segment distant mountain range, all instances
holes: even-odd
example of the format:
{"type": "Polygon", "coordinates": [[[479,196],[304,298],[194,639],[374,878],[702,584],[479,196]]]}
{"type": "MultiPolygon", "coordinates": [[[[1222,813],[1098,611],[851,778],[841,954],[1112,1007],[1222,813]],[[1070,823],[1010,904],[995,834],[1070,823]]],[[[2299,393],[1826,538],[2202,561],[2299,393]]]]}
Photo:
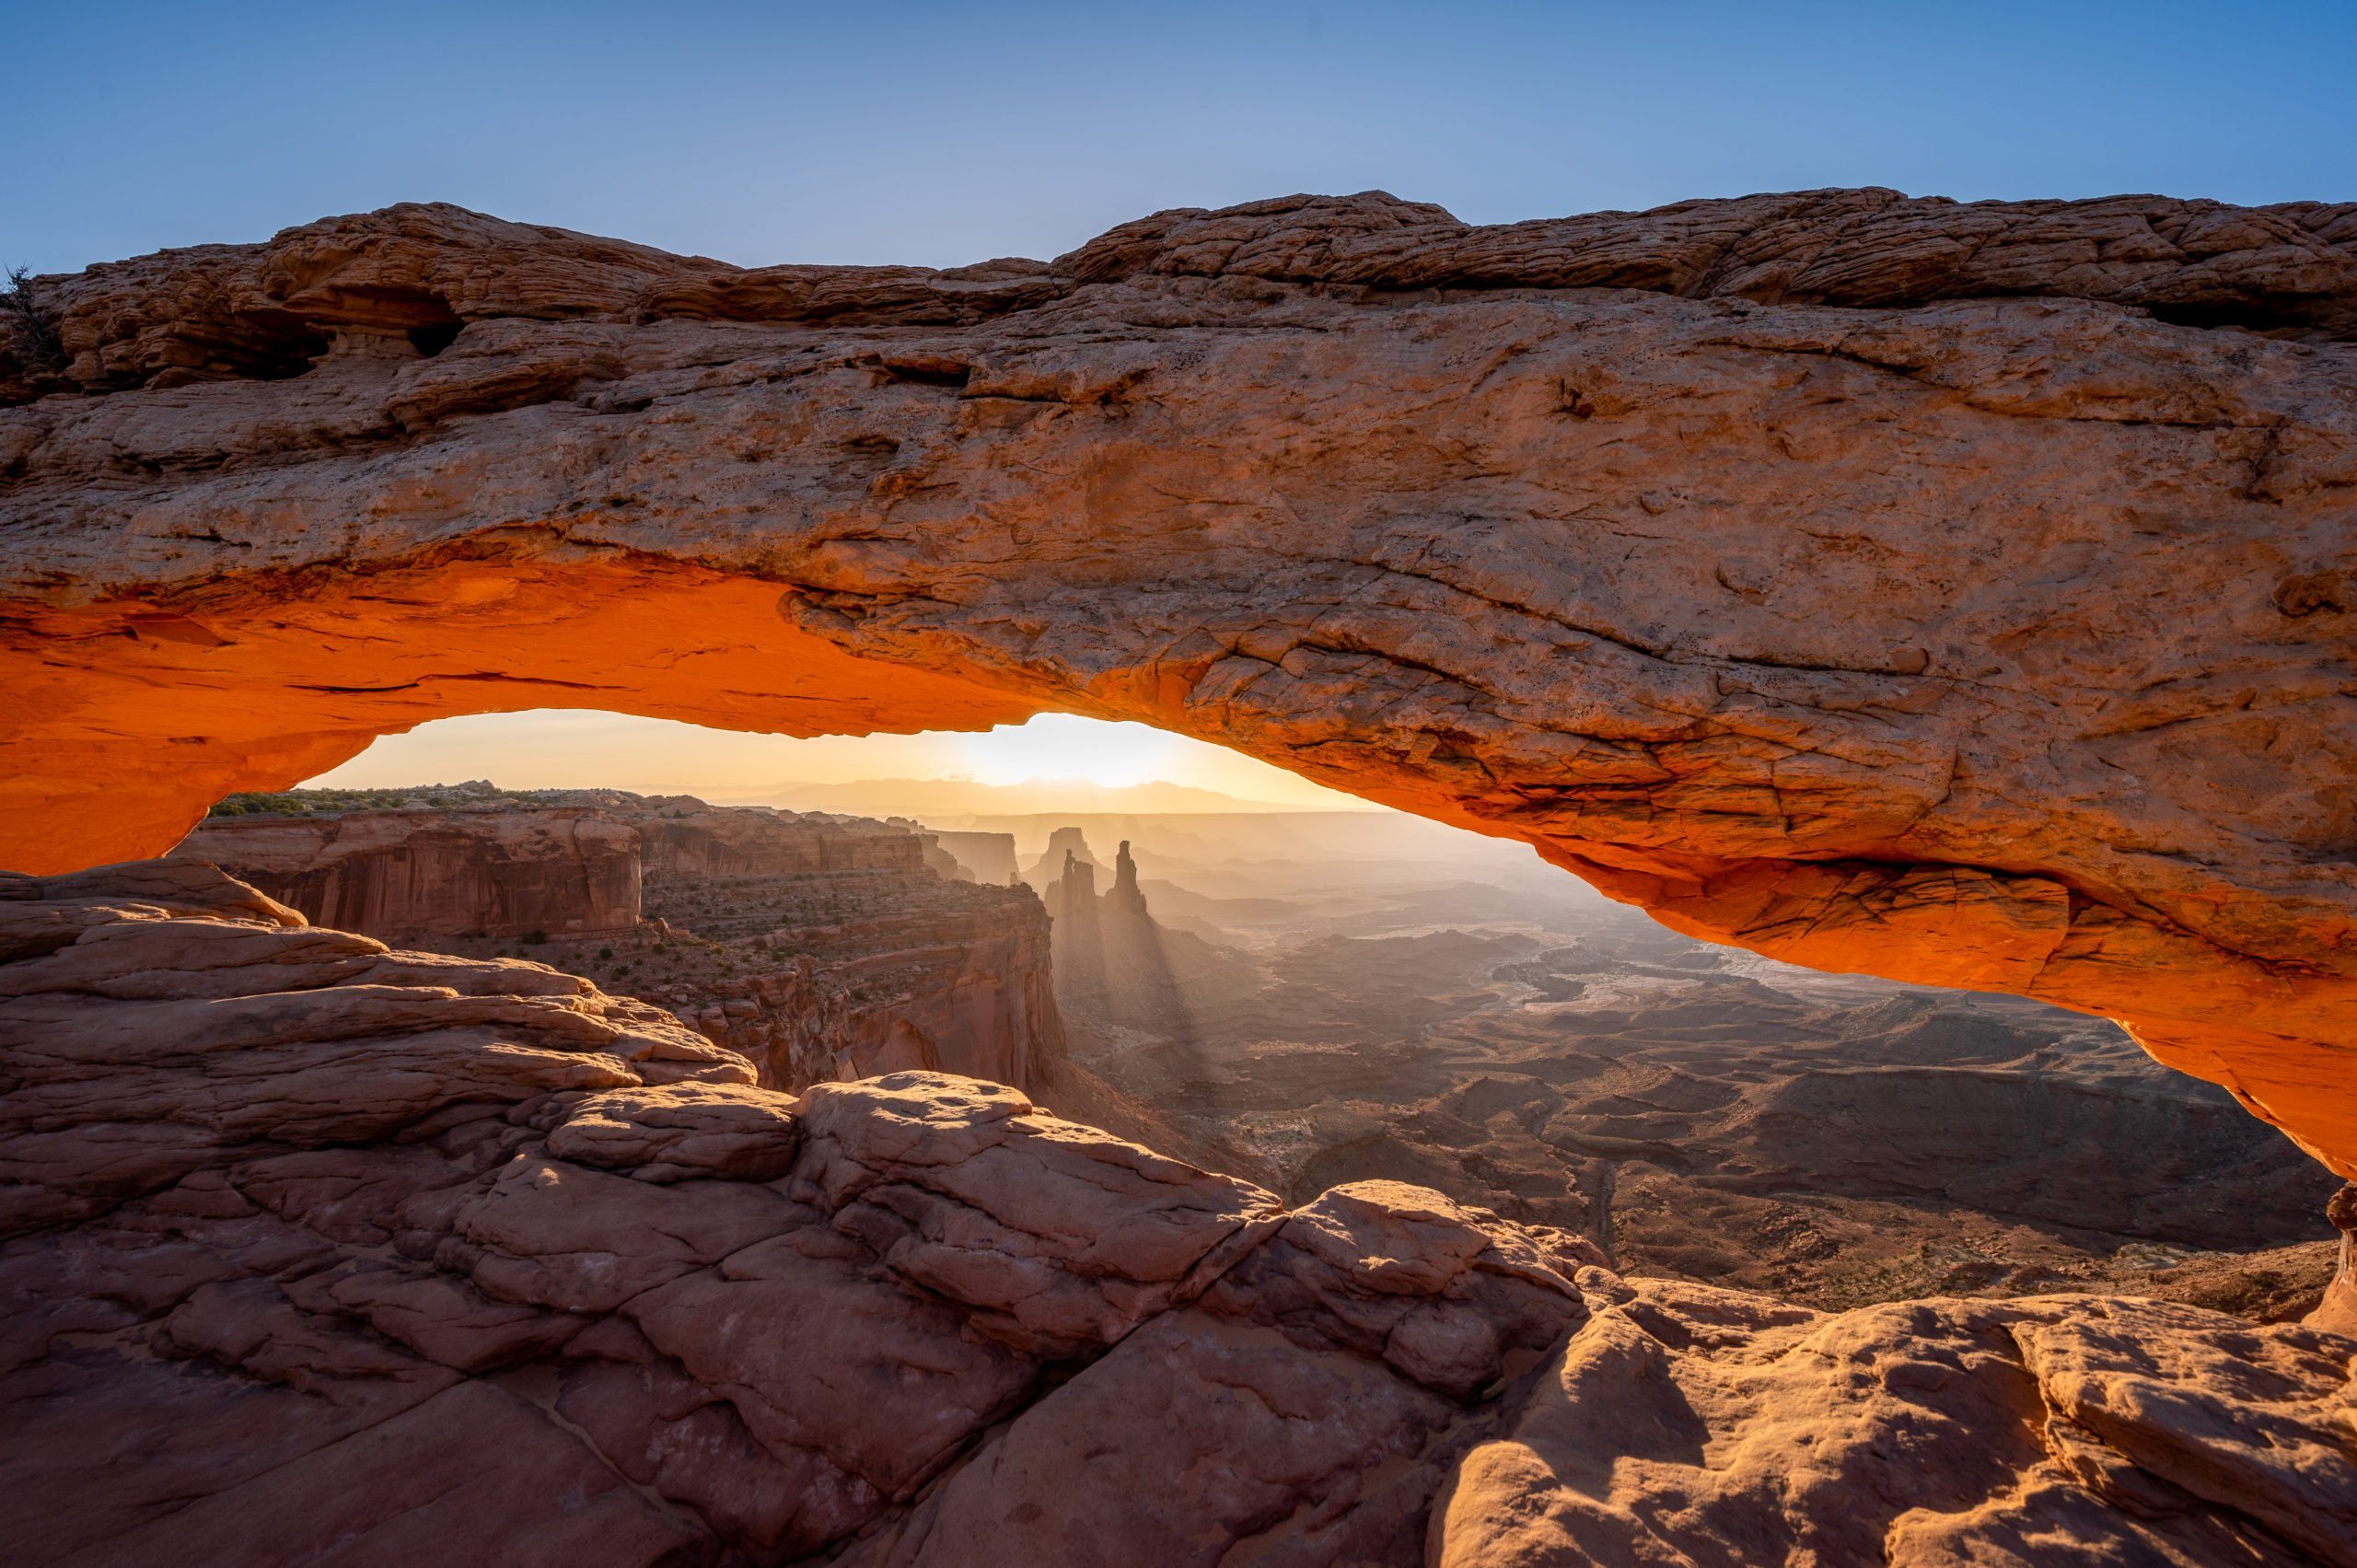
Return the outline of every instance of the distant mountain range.
{"type": "Polygon", "coordinates": [[[714,803],[770,805],[795,810],[842,812],[878,818],[896,816],[914,818],[940,826],[963,817],[1050,814],[1285,813],[1331,811],[1336,807],[1290,805],[1243,798],[1202,788],[1162,782],[1111,787],[1079,780],[1043,780],[1006,785],[987,784],[967,780],[878,779],[830,784],[783,783],[764,788],[700,792],[714,803]]]}

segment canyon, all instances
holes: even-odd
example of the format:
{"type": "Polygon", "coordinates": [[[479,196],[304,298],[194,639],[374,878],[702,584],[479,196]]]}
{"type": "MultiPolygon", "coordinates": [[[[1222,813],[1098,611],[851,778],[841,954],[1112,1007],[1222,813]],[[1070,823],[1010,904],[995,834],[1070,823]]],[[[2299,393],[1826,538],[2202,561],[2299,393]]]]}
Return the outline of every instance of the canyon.
{"type": "Polygon", "coordinates": [[[1056,1079],[1064,1048],[1051,974],[1047,913],[1029,890],[945,878],[933,837],[903,823],[714,806],[690,796],[642,796],[617,790],[511,792],[469,784],[378,792],[394,808],[352,809],[327,792],[233,796],[173,851],[173,857],[218,866],[319,923],[467,958],[526,954],[668,1006],[691,1027],[754,1063],[765,1086],[785,1089],[905,1069],[942,1070],[1037,1089],[1056,1079]]]}
{"type": "Polygon", "coordinates": [[[1741,1292],[1619,1277],[1582,1238],[1382,1180],[1343,1184],[1302,1205],[1047,1114],[1009,1086],[917,1071],[787,1093],[758,1086],[753,1064],[649,1006],[535,963],[410,952],[321,927],[206,865],[164,861],[0,882],[0,1273],[11,1298],[0,1376],[0,1527],[25,1562],[786,1563],[1420,1563],[1724,1561],[2223,1562],[2357,1562],[2349,1338],[2128,1297],[1941,1298],[1827,1314],[1741,1292]]]}
{"type": "MultiPolygon", "coordinates": [[[[1058,958],[1059,993],[1074,1063],[1160,1115],[1155,1146],[1249,1179],[1295,1202],[1349,1179],[1385,1179],[1429,1187],[1515,1220],[1577,1230],[1625,1274],[1749,1288],[1823,1309],[1916,1296],[2098,1289],[2191,1300],[2262,1318],[2293,1319],[2319,1307],[2339,1251],[2322,1215],[2337,1182],[2219,1090],[2159,1067],[2112,1026],[2017,1000],[1821,974],[1693,942],[1510,857],[1397,833],[1324,834],[1310,856],[1239,853],[1200,818],[1163,844],[1157,823],[1132,822],[1144,913],[1130,987],[1077,987],[1058,958]]],[[[1239,832],[1239,850],[1279,834],[1239,832]]]]}
{"type": "Polygon", "coordinates": [[[2302,1323],[2252,1321],[1970,1225],[1968,1211],[2114,1237],[2175,1222],[2154,1184],[2215,1180],[2207,1225],[2289,1224],[2282,1149],[2219,1128],[2229,1099],[2343,1179],[2357,1159],[2357,203],[2246,208],[2157,197],[1964,204],[1870,190],[1801,192],[1485,227],[1378,192],[1154,214],[1047,262],[754,269],[416,204],[23,283],[0,367],[0,1272],[10,1283],[0,1527],[36,1561],[782,1562],[2357,1562],[2357,1259],[2302,1323]],[[1225,957],[1219,895],[1073,854],[1013,859],[1050,900],[1003,884],[998,849],[889,825],[757,828],[694,801],[585,805],[398,846],[364,818],[207,825],[323,923],[172,846],[225,795],[284,789],[427,718],[562,704],[799,735],[981,726],[1045,710],[1155,724],[1536,854],[1661,923],[1534,936],[1342,934],[1225,957]],[[1844,1277],[1822,1257],[1944,1202],[1969,1257],[1844,1277]],[[1771,964],[1998,994],[1875,1018],[1771,964]],[[1198,961],[1293,1009],[1282,1051],[1189,999],[1198,961]],[[1074,1059],[1051,1073],[1049,951],[1073,942],[1074,1059]],[[1676,1273],[1758,1272],[1780,1296],[1614,1268],[1649,1249],[1676,1273]],[[1795,1215],[1787,1188],[1833,1172],[1854,1201],[1795,1215]],[[1950,1137],[1961,1114],[2024,1120],[2002,1148],[1950,1137]],[[2127,1042],[2218,1091],[2155,1091],[2127,1042]],[[2017,998],[2118,1022],[2029,1029],[2017,998]],[[2140,1145],[2118,1170],[2085,1162],[2088,1130],[2140,1145]],[[1696,1028],[1735,1010],[1756,1061],[1696,1028]],[[1142,947],[1191,955],[1141,986],[1142,947]],[[1192,1163],[1118,1135],[1170,1130],[1192,1163]],[[1715,1225],[1724,1260],[1669,1256],[1715,1225]]]}
{"type": "Polygon", "coordinates": [[[1078,828],[1058,829],[1043,859],[1062,854],[1059,875],[1041,890],[1053,917],[1056,988],[1061,1002],[1109,1025],[1185,1035],[1190,1033],[1192,1014],[1206,995],[1229,1005],[1249,1006],[1255,990],[1247,967],[1233,951],[1190,933],[1170,929],[1155,919],[1141,888],[1129,841],[1120,842],[1111,868],[1099,867],[1078,828]],[[1111,885],[1097,894],[1095,877],[1099,869],[1110,870],[1111,885]]]}
{"type": "Polygon", "coordinates": [[[1039,896],[942,873],[940,842],[1012,865],[1017,838],[588,789],[512,792],[478,784],[230,797],[171,856],[217,865],[323,924],[348,910],[362,934],[469,958],[528,958],[656,1004],[785,1090],[905,1070],[946,1070],[1011,1084],[1046,1108],[1304,1202],[1349,1179],[1407,1181],[1515,1219],[1580,1232],[1627,1273],[1760,1289],[1815,1307],[1850,1307],[1912,1295],[2117,1287],[2291,1320],[2316,1307],[2335,1268],[2322,1217],[2331,1179],[2223,1096],[2158,1068],[2109,1028],[2041,1009],[1726,959],[1476,841],[1378,812],[1352,819],[1136,819],[1157,892],[1187,929],[1156,920],[1128,839],[1100,859],[1078,825],[1053,826],[1029,865],[1039,896]]]}

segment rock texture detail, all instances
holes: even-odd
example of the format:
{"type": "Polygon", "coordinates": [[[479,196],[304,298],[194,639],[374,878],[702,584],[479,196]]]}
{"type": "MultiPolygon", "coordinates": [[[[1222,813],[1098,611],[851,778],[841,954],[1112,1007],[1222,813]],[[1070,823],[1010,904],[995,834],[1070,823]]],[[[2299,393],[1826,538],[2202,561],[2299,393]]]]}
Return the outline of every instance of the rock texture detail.
{"type": "Polygon", "coordinates": [[[962,268],[738,268],[437,206],[409,206],[34,281],[63,359],[19,346],[0,375],[1,861],[39,872],[165,849],[214,796],[306,777],[386,731],[453,712],[585,704],[794,733],[985,724],[1047,708],[1148,722],[1239,748],[1342,789],[1536,844],[1551,859],[1685,931],[1805,964],[2028,994],[2124,1019],[2161,1059],[2223,1084],[2346,1174],[2357,1174],[2357,706],[2350,656],[2357,613],[2357,206],[2249,208],[2154,198],[1961,205],[1869,191],[1797,193],[1480,229],[1379,193],[1157,214],[1056,259],[962,268]]]}
{"type": "Polygon", "coordinates": [[[573,972],[633,975],[633,989],[754,1063],[763,1086],[784,1089],[910,1068],[949,1071],[1032,1088],[1045,1087],[1064,1060],[1044,910],[1022,889],[943,887],[929,834],[865,819],[712,806],[691,796],[581,789],[498,796],[454,807],[343,810],[307,795],[242,803],[251,814],[207,818],[169,858],[215,865],[321,923],[470,957],[502,938],[536,944],[534,956],[573,972]]]}
{"type": "Polygon", "coordinates": [[[914,824],[759,808],[715,807],[689,796],[620,797],[615,807],[644,841],[648,912],[697,935],[719,939],[731,965],[725,976],[657,981],[662,995],[704,1033],[755,1061],[767,1086],[785,1089],[908,1069],[947,1071],[1040,1091],[1054,1081],[1064,1061],[1064,1037],[1055,998],[1048,913],[1027,889],[974,886],[914,824]]]}
{"type": "Polygon", "coordinates": [[[808,877],[852,872],[888,871],[916,876],[928,870],[922,835],[902,827],[862,819],[743,807],[714,807],[691,796],[635,796],[608,791],[609,809],[629,822],[641,835],[647,875],[679,882],[725,877],[808,877]]]}
{"type": "Polygon", "coordinates": [[[459,812],[365,811],[327,818],[208,818],[174,850],[173,857],[217,865],[320,923],[398,942],[465,935],[516,939],[534,933],[581,935],[633,930],[641,917],[643,872],[640,834],[631,827],[590,807],[459,812]]]}
{"type": "Polygon", "coordinates": [[[1922,1301],[1828,1317],[1732,1292],[1620,1281],[1580,1241],[1387,1182],[1341,1187],[1289,1212],[1263,1191],[1039,1112],[1011,1088],[918,1072],[791,1096],[750,1086],[751,1067],[644,1007],[537,965],[412,954],[322,928],[206,867],[163,862],[0,884],[0,1277],[12,1306],[0,1354],[0,1530],[25,1564],[477,1561],[523,1564],[784,1563],[831,1550],[856,1564],[1552,1563],[1570,1560],[1990,1562],[2063,1535],[2092,1562],[2357,1562],[2348,1339],[2131,1300],[1922,1301]]]}

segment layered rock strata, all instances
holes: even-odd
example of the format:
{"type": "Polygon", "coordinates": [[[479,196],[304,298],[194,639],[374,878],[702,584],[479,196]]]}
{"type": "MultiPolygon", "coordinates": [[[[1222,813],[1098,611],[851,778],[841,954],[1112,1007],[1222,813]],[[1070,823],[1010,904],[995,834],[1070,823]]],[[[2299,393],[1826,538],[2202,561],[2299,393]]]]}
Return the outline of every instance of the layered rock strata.
{"type": "Polygon", "coordinates": [[[602,810],[579,806],[463,811],[359,811],[333,816],[208,818],[174,850],[172,857],[219,865],[317,923],[406,943],[464,935],[512,940],[533,934],[586,936],[633,931],[641,917],[643,864],[641,833],[602,810]]]}
{"type": "Polygon", "coordinates": [[[779,883],[702,885],[694,892],[694,929],[717,935],[733,969],[658,985],[697,1028],[760,1063],[765,1084],[788,1088],[905,1069],[946,1070],[1040,1090],[1056,1082],[1064,1060],[1064,1036],[1053,975],[1049,916],[1031,893],[928,877],[860,876],[788,885],[788,906],[780,910],[779,883]],[[761,910],[751,935],[722,910],[741,899],[761,910]]]}
{"type": "Polygon", "coordinates": [[[537,965],[406,953],[326,929],[203,866],[150,864],[0,884],[0,1155],[10,1313],[0,1376],[0,1529],[27,1564],[471,1561],[522,1564],[781,1563],[831,1551],[851,1563],[1544,1563],[1575,1560],[1976,1562],[2036,1560],[2067,1539],[2075,1561],[2357,1562],[2349,1339],[2130,1300],[1931,1301],[1827,1316],[1732,1292],[1620,1281],[1564,1233],[1511,1225],[1416,1188],[1365,1182],[1285,1211],[1267,1193],[1037,1112],[1019,1092],[970,1079],[913,1073],[792,1096],[752,1086],[753,1067],[646,1007],[537,965]]]}
{"type": "Polygon", "coordinates": [[[367,935],[476,957],[517,938],[559,967],[620,980],[754,1063],[765,1086],[789,1089],[906,1068],[946,1070],[1038,1089],[1053,1079],[1063,1055],[1045,913],[1028,890],[943,883],[927,838],[911,828],[846,817],[712,806],[691,796],[578,790],[499,794],[461,808],[333,811],[331,799],[306,790],[258,803],[282,814],[212,817],[176,849],[171,858],[219,865],[324,924],[343,921],[367,935]]]}
{"type": "Polygon", "coordinates": [[[2224,1085],[2347,1174],[2357,1174],[2357,805],[2351,665],[2357,552],[2357,205],[2240,207],[2162,198],[1965,205],[1860,191],[1804,192],[1487,228],[1377,193],[1155,214],[1056,259],[954,269],[737,267],[436,206],[409,206],[31,281],[39,332],[0,365],[1,863],[46,871],[168,848],[213,797],[308,777],[385,732],[447,713],[583,704],[792,734],[987,725],[1047,708],[1144,722],[1237,747],[1337,787],[1536,844],[1556,862],[1686,931],[1810,965],[2029,994],[2126,1020],[2162,1059],[2224,1085]]]}
{"type": "Polygon", "coordinates": [[[668,979],[641,970],[698,1029],[754,1060],[766,1085],[785,1089],[908,1069],[948,1071],[1040,1091],[1053,1082],[1064,1057],[1047,913],[1028,889],[982,886],[945,875],[930,836],[910,825],[822,814],[709,806],[690,796],[627,801],[617,807],[640,831],[646,846],[648,913],[719,946],[726,969],[668,979]]]}
{"type": "Polygon", "coordinates": [[[607,809],[631,824],[640,833],[647,875],[678,883],[727,877],[810,877],[856,872],[893,872],[917,877],[929,871],[923,837],[908,826],[823,813],[795,813],[766,807],[714,807],[690,796],[639,796],[621,791],[598,791],[607,809]]]}

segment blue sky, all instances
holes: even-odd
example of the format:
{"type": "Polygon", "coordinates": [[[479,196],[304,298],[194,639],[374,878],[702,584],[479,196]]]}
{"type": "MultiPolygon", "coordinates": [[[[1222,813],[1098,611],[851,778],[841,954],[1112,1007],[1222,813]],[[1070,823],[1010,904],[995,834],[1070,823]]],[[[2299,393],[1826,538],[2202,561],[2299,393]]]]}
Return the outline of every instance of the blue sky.
{"type": "Polygon", "coordinates": [[[1050,255],[1157,206],[1217,204],[1302,190],[1389,189],[1486,222],[1771,189],[1871,183],[1971,199],[2156,191],[2250,202],[2357,194],[2357,0],[2293,5],[772,5],[36,6],[1,0],[12,151],[0,190],[0,261],[53,272],[176,243],[261,238],[281,226],[407,199],[435,199],[750,263],[790,261],[954,263],[1000,254],[1050,255]]]}

